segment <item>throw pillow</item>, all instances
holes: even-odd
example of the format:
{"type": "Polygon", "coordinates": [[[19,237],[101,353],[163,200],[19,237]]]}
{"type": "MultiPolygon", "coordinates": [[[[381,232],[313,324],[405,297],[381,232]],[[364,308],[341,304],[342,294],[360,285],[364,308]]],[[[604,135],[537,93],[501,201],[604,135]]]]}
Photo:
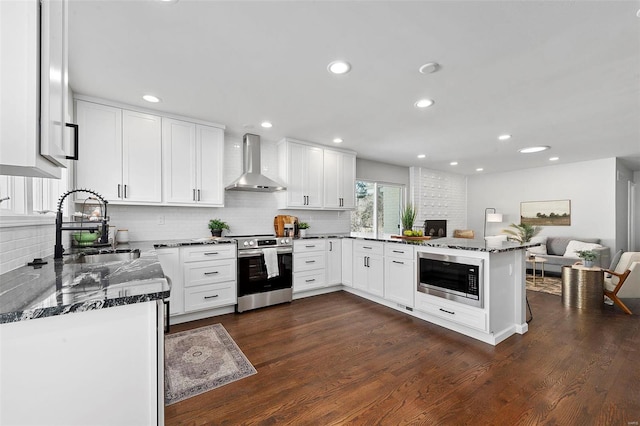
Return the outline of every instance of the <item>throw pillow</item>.
{"type": "Polygon", "coordinates": [[[591,243],[586,243],[581,241],[571,240],[568,244],[565,252],[563,256],[573,258],[578,258],[576,251],[587,250],[592,250],[596,248],[600,248],[603,247],[599,244],[591,243]]]}
{"type": "Polygon", "coordinates": [[[547,237],[541,237],[537,236],[539,237],[532,237],[530,241],[532,243],[539,243],[542,245],[528,248],[528,252],[532,254],[539,255],[546,255],[547,253],[547,248],[546,244],[547,240],[547,237]]]}

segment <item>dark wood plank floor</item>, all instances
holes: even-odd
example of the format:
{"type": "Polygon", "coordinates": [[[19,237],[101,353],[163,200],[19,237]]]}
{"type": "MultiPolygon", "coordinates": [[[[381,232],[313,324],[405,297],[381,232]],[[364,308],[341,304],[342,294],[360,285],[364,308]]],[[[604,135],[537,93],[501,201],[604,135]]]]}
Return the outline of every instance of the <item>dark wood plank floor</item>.
{"type": "MultiPolygon", "coordinates": [[[[231,314],[174,326],[172,332],[218,323],[224,326],[259,373],[165,408],[166,424],[206,425],[276,424],[311,425],[371,424],[484,425],[637,425],[640,420],[640,315],[628,316],[615,307],[607,306],[600,313],[562,307],[561,297],[529,291],[528,296],[534,315],[528,333],[511,337],[496,347],[488,345],[344,292],[340,292],[298,300],[292,303],[239,314],[231,314]]],[[[629,300],[630,309],[640,314],[640,299],[629,300]]]]}

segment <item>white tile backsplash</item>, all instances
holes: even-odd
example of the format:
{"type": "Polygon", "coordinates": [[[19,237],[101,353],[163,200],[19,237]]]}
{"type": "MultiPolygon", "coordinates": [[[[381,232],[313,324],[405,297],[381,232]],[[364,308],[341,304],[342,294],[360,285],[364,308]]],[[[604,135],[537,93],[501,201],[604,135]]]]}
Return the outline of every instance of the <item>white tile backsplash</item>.
{"type": "Polygon", "coordinates": [[[22,226],[4,226],[0,227],[0,274],[16,269],[23,266],[37,257],[42,258],[53,254],[55,239],[55,225],[51,223],[47,224],[33,224],[22,226]]]}

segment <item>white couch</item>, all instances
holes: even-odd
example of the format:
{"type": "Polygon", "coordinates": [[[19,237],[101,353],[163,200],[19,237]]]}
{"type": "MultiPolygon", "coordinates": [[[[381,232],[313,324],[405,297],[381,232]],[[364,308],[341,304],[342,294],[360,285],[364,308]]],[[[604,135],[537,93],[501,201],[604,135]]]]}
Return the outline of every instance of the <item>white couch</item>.
{"type": "MultiPolygon", "coordinates": [[[[530,242],[541,242],[543,246],[537,249],[534,248],[529,251],[535,253],[536,257],[542,257],[547,260],[544,266],[545,272],[552,272],[561,273],[562,266],[567,265],[571,265],[581,260],[576,256],[574,257],[564,256],[570,241],[579,241],[584,243],[599,244],[601,239],[593,238],[569,237],[534,237],[530,242]]],[[[602,246],[602,247],[592,249],[597,255],[594,265],[605,269],[610,267],[611,260],[609,247],[602,246]]],[[[540,268],[538,263],[536,268],[540,268]]]]}

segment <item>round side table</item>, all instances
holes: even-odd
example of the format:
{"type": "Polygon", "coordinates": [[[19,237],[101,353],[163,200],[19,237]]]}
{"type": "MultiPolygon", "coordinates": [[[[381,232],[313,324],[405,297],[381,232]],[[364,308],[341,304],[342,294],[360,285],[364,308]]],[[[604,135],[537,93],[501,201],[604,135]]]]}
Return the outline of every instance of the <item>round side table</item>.
{"type": "Polygon", "coordinates": [[[564,306],[574,307],[581,309],[602,309],[604,298],[603,288],[604,274],[602,268],[588,268],[581,265],[562,266],[562,302],[564,306]]]}

